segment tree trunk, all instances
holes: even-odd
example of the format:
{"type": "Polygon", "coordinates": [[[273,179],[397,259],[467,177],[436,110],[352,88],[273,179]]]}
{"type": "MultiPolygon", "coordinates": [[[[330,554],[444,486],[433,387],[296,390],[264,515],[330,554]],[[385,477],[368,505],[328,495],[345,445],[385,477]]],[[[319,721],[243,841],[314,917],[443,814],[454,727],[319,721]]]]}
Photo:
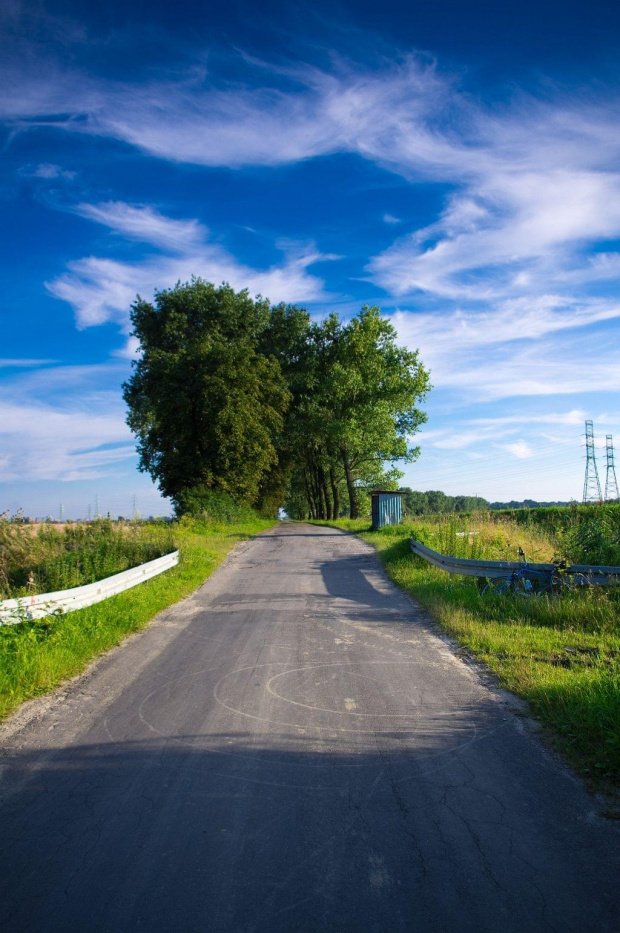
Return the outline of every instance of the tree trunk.
{"type": "Polygon", "coordinates": [[[318,470],[314,458],[308,455],[308,472],[309,478],[308,483],[311,490],[316,512],[316,518],[323,521],[325,517],[324,510],[324,503],[322,495],[320,483],[318,477],[318,470]]]}
{"type": "Polygon", "coordinates": [[[350,519],[358,519],[358,512],[355,486],[352,472],[347,452],[344,448],[341,452],[349,498],[350,510],[350,519]]]}
{"type": "Polygon", "coordinates": [[[326,479],[325,472],[322,465],[319,463],[318,473],[326,508],[326,520],[332,520],[332,504],[326,479]]]}
{"type": "Polygon", "coordinates": [[[332,490],[333,504],[333,517],[335,521],[339,518],[340,506],[338,485],[335,478],[335,472],[333,466],[330,469],[330,482],[332,490]]]}
{"type": "Polygon", "coordinates": [[[304,483],[306,492],[306,496],[309,508],[310,514],[312,519],[317,519],[316,507],[313,496],[311,491],[310,484],[306,471],[304,471],[304,483]]]}
{"type": "Polygon", "coordinates": [[[318,467],[315,467],[315,486],[317,499],[320,505],[319,516],[320,520],[325,520],[327,516],[326,513],[326,503],[324,497],[324,492],[318,467]]]}

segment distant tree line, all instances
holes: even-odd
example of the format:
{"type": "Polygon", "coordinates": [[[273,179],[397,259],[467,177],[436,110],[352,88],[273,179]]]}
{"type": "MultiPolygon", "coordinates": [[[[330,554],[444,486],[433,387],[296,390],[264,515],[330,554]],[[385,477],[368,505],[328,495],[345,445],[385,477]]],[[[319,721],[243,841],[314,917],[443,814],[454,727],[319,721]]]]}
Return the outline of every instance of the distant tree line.
{"type": "Polygon", "coordinates": [[[134,333],[141,352],[123,392],[128,406],[128,424],[137,436],[140,469],[150,473],[164,495],[171,498],[178,513],[224,509],[222,497],[272,513],[283,505],[291,517],[329,519],[345,513],[357,518],[370,487],[396,488],[401,474],[395,467],[396,461],[413,462],[420,451],[410,440],[426,417],[417,406],[430,388],[429,376],[416,352],[397,346],[395,330],[375,307],[365,307],[347,323],[332,314],[317,323],[304,308],[251,298],[248,293],[196,279],[156,293],[153,303],[138,298],[130,310],[134,333]]]}
{"type": "Polygon", "coordinates": [[[400,491],[406,493],[403,497],[403,509],[405,514],[414,515],[456,512],[468,512],[478,510],[523,509],[546,508],[570,505],[574,502],[555,501],[551,502],[540,502],[528,499],[520,501],[500,502],[491,502],[479,496],[449,496],[440,491],[430,491],[422,492],[413,490],[408,487],[400,487],[400,491]]]}
{"type": "Polygon", "coordinates": [[[404,514],[409,515],[435,514],[440,513],[467,512],[489,509],[489,502],[481,497],[460,495],[456,496],[450,496],[440,491],[430,491],[422,492],[413,490],[408,487],[400,487],[400,491],[404,493],[402,501],[404,514]]]}
{"type": "Polygon", "coordinates": [[[568,501],[546,501],[542,502],[529,499],[520,501],[512,500],[508,502],[494,502],[490,503],[489,508],[493,510],[504,509],[523,509],[540,508],[562,506],[568,506],[573,504],[574,500],[568,501]]]}

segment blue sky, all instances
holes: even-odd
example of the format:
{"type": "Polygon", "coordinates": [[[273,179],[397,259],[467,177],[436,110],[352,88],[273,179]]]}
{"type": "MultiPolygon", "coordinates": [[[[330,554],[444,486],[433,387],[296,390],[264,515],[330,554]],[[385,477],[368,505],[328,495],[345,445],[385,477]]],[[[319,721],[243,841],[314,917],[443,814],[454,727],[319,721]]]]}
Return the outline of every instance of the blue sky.
{"type": "Polygon", "coordinates": [[[497,4],[492,2],[252,4],[109,2],[8,3],[0,12],[1,162],[0,510],[22,506],[31,514],[84,515],[90,510],[129,515],[135,499],[143,515],[167,510],[148,478],[137,472],[133,440],[125,424],[120,388],[134,355],[128,319],[131,301],[194,275],[307,307],[318,316],[334,309],[346,318],[370,302],[390,315],[402,342],[418,349],[433,378],[420,461],[406,468],[405,482],[416,488],[482,495],[490,499],[580,497],[583,481],[583,420],[592,417],[600,445],[607,433],[620,437],[619,299],[620,261],[620,107],[618,57],[620,8],[599,2],[497,4]]]}

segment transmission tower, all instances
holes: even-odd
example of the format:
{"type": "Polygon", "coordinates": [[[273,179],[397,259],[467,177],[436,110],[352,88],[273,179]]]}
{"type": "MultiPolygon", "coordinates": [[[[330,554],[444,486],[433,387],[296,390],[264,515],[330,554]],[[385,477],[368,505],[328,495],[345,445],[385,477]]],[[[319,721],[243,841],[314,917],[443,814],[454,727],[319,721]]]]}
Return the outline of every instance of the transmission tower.
{"type": "Polygon", "coordinates": [[[620,497],[614,462],[614,456],[613,439],[612,435],[606,435],[606,466],[605,501],[611,501],[618,500],[620,497]]]}
{"type": "Polygon", "coordinates": [[[586,466],[583,496],[583,503],[594,502],[600,503],[602,500],[601,487],[596,462],[593,423],[590,419],[585,422],[586,428],[586,466]]]}

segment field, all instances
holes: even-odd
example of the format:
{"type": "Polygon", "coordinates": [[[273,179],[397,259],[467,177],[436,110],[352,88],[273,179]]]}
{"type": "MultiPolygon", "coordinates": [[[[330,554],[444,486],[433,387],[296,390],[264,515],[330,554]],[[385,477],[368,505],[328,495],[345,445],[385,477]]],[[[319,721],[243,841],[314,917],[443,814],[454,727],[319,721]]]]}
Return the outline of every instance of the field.
{"type": "Polygon", "coordinates": [[[620,508],[594,509],[535,510],[547,514],[483,513],[466,516],[429,516],[408,520],[402,524],[371,533],[367,520],[330,523],[357,533],[375,545],[390,577],[425,606],[445,630],[497,674],[503,685],[528,701],[531,711],[547,728],[551,741],[595,787],[620,785],[620,592],[613,588],[588,588],[550,597],[482,595],[474,578],[452,577],[412,555],[408,542],[411,536],[440,552],[463,557],[517,560],[518,547],[522,547],[530,561],[545,561],[561,557],[577,562],[593,561],[620,564],[620,508]]]}
{"type": "Polygon", "coordinates": [[[38,526],[0,522],[0,599],[55,591],[91,583],[158,557],[174,549],[172,529],[169,522],[146,523],[99,520],[91,523],[68,523],[59,527],[50,523],[38,526]]]}
{"type": "Polygon", "coordinates": [[[98,604],[66,615],[17,625],[0,626],[0,718],[4,717],[25,700],[50,690],[64,680],[83,671],[93,658],[117,644],[127,635],[144,627],[156,613],[191,593],[210,575],[236,543],[273,525],[273,521],[249,515],[233,523],[185,520],[175,523],[138,523],[132,527],[96,523],[90,526],[69,526],[61,532],[45,526],[34,536],[25,527],[1,523],[4,584],[3,598],[23,592],[46,591],[64,586],[79,585],[137,564],[177,547],[181,550],[179,566],[147,582],[98,604]],[[34,586],[28,587],[28,577],[33,574],[34,586]],[[69,547],[79,539],[83,546],[69,547]]]}

